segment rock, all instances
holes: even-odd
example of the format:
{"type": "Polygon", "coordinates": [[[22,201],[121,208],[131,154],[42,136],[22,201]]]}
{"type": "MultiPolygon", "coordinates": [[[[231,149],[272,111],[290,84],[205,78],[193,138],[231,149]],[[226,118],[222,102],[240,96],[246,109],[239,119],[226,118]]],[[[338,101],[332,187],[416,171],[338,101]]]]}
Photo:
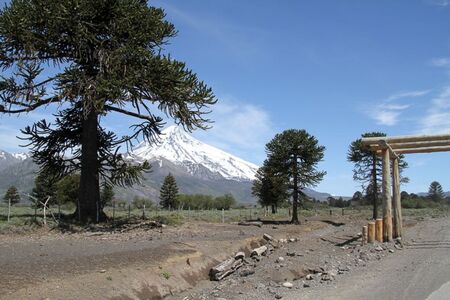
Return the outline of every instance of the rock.
{"type": "Polygon", "coordinates": [[[244,259],[245,257],[245,253],[243,252],[238,252],[235,254],[235,258],[236,260],[239,259],[244,259]]]}
{"type": "Polygon", "coordinates": [[[275,239],[273,237],[268,234],[264,234],[263,237],[263,238],[268,241],[272,241],[275,239]]]}
{"type": "Polygon", "coordinates": [[[244,277],[254,274],[255,272],[254,268],[250,267],[246,267],[244,268],[239,271],[239,275],[242,277],[244,277]]]}
{"type": "Polygon", "coordinates": [[[402,247],[400,245],[396,244],[394,244],[394,247],[398,250],[402,250],[402,247]]]}
{"type": "Polygon", "coordinates": [[[392,249],[389,249],[390,254],[391,253],[392,253],[396,252],[392,249]]]}
{"type": "Polygon", "coordinates": [[[380,246],[378,246],[374,249],[377,251],[380,251],[378,252],[385,250],[380,246]]]}
{"type": "Polygon", "coordinates": [[[292,288],[293,286],[293,284],[289,282],[285,282],[281,285],[284,287],[288,288],[292,288]]]}
{"type": "Polygon", "coordinates": [[[334,279],[332,275],[328,274],[323,274],[321,278],[322,281],[332,281],[334,279]]]}
{"type": "Polygon", "coordinates": [[[261,247],[253,249],[251,253],[252,258],[254,256],[259,256],[263,255],[267,252],[268,248],[267,246],[261,246],[261,247]]]}
{"type": "Polygon", "coordinates": [[[272,226],[272,229],[278,229],[278,227],[276,226],[272,226]]]}
{"type": "Polygon", "coordinates": [[[278,257],[276,261],[278,263],[284,262],[285,259],[282,257],[278,257]]]}
{"type": "Polygon", "coordinates": [[[294,251],[289,251],[285,254],[288,256],[292,256],[290,257],[296,256],[296,252],[294,251]]]}
{"type": "Polygon", "coordinates": [[[295,238],[291,238],[290,237],[289,242],[295,242],[298,240],[295,238]]]}
{"type": "Polygon", "coordinates": [[[307,274],[305,278],[307,280],[313,280],[314,278],[311,274],[307,274]]]}
{"type": "Polygon", "coordinates": [[[275,299],[282,299],[283,297],[281,295],[277,294],[275,295],[275,299]]]}
{"type": "Polygon", "coordinates": [[[287,239],[279,239],[279,243],[287,243],[287,239]]]}
{"type": "Polygon", "coordinates": [[[370,260],[369,255],[365,252],[361,252],[359,256],[359,258],[363,261],[368,261],[370,260]]]}
{"type": "Polygon", "coordinates": [[[102,273],[105,273],[106,271],[107,270],[103,269],[98,272],[102,273]]]}

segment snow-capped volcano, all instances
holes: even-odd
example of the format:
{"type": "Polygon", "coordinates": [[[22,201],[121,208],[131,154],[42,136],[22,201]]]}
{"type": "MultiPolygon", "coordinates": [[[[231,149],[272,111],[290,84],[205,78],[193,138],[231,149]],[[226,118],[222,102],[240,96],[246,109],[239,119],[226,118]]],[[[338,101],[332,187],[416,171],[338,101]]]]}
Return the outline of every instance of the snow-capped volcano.
{"type": "MultiPolygon", "coordinates": [[[[194,174],[199,168],[203,167],[214,173],[219,174],[226,179],[241,181],[246,181],[253,180],[258,167],[253,164],[200,141],[194,138],[181,129],[176,126],[171,126],[163,130],[160,143],[154,144],[150,144],[146,142],[142,142],[132,150],[129,156],[133,159],[141,162],[145,160],[153,161],[163,158],[177,165],[184,167],[189,173],[194,174]]],[[[160,164],[164,161],[160,160],[160,164]]]]}

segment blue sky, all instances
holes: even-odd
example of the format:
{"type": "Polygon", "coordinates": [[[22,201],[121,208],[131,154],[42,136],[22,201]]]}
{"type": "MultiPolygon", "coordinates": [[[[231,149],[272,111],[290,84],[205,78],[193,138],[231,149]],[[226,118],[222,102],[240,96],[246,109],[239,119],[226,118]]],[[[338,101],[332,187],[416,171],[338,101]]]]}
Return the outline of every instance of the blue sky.
{"type": "MultiPolygon", "coordinates": [[[[265,158],[264,145],[277,133],[290,128],[305,129],[317,138],[327,149],[320,167],[329,173],[316,189],[338,195],[350,195],[361,186],[352,180],[352,165],[346,161],[347,146],[364,132],[381,131],[391,135],[450,132],[450,0],[356,1],[315,1],[219,0],[168,0],[164,1],[150,1],[151,5],[164,7],[168,19],[174,23],[180,34],[166,48],[174,58],[184,61],[214,90],[220,102],[213,108],[214,129],[204,132],[195,132],[193,136],[259,165],[265,158]]],[[[431,181],[438,180],[446,190],[450,190],[450,176],[445,166],[450,166],[450,153],[407,155],[410,166],[406,173],[411,182],[403,188],[410,192],[426,191],[431,181]]],[[[11,117],[0,117],[0,148],[10,151],[19,151],[15,137],[24,125],[47,115],[46,110],[34,114],[11,117]]],[[[120,132],[126,128],[127,120],[107,118],[106,125],[120,132]]]]}

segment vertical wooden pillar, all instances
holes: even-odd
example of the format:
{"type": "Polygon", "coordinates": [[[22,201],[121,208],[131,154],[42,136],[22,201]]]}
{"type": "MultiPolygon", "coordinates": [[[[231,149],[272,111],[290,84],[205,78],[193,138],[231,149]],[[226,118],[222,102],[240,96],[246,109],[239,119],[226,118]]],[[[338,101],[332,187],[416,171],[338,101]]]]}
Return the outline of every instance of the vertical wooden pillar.
{"type": "Polygon", "coordinates": [[[393,213],[394,217],[393,232],[393,238],[397,238],[402,236],[402,219],[401,204],[400,183],[399,166],[399,162],[398,158],[394,158],[393,163],[393,181],[392,185],[393,189],[393,213]]]}
{"type": "Polygon", "coordinates": [[[382,191],[383,195],[382,199],[383,213],[383,227],[384,225],[383,232],[384,242],[390,242],[392,239],[392,215],[391,206],[392,208],[391,199],[391,187],[390,181],[391,183],[390,168],[390,156],[389,149],[383,149],[382,173],[382,191]]]}
{"type": "Polygon", "coordinates": [[[375,222],[369,222],[368,225],[368,237],[367,239],[368,243],[374,243],[375,237],[375,222]]]}
{"type": "Polygon", "coordinates": [[[368,240],[368,227],[367,225],[362,227],[362,245],[366,245],[368,240]]]}
{"type": "Polygon", "coordinates": [[[375,222],[375,240],[379,242],[383,242],[384,237],[383,234],[383,219],[376,219],[375,222]]]}

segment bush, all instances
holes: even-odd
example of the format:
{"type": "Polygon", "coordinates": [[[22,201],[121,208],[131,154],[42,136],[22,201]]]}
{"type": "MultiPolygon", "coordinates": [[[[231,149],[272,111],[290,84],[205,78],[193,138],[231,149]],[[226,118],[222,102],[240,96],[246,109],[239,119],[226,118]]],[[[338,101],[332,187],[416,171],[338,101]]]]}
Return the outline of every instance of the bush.
{"type": "Polygon", "coordinates": [[[151,200],[147,198],[135,196],[132,202],[133,207],[138,209],[142,209],[144,206],[145,204],[146,209],[150,209],[154,208],[155,205],[154,204],[151,200]]]}

